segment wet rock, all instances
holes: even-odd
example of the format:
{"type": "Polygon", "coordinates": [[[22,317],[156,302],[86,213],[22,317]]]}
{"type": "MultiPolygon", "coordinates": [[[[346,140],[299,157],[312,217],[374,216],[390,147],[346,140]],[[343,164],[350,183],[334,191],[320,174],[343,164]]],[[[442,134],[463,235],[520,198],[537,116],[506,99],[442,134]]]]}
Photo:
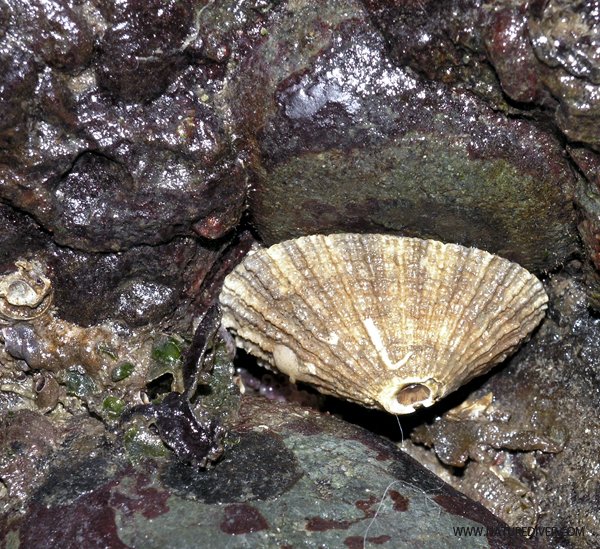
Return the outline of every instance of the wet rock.
{"type": "Polygon", "coordinates": [[[73,3],[63,0],[54,0],[49,3],[38,0],[27,0],[23,2],[8,2],[11,9],[11,17],[9,21],[9,32],[15,32],[25,39],[28,47],[42,57],[45,63],[52,67],[70,71],[74,71],[86,65],[91,59],[93,47],[93,36],[88,24],[81,12],[74,8],[73,3]]]}
{"type": "Polygon", "coordinates": [[[200,276],[200,282],[218,256],[217,252],[203,247],[190,239],[177,239],[169,243],[158,246],[138,246],[120,254],[90,254],[64,248],[56,248],[50,261],[53,271],[61,275],[55,277],[55,300],[58,312],[62,318],[88,326],[110,319],[120,320],[131,326],[141,326],[170,320],[190,303],[191,296],[186,296],[193,279],[200,276]]]}
{"type": "Polygon", "coordinates": [[[268,37],[242,64],[230,93],[242,125],[262,128],[258,143],[257,178],[250,196],[252,219],[266,243],[316,232],[355,231],[387,232],[433,238],[481,247],[514,260],[533,270],[543,270],[558,265],[575,250],[574,212],[570,202],[576,181],[555,138],[534,124],[501,116],[472,96],[420,78],[410,70],[392,65],[380,34],[368,24],[359,6],[350,2],[329,4],[326,13],[307,2],[295,5],[294,11],[273,21],[268,37]],[[268,93],[250,98],[250,89],[244,88],[250,74],[260,74],[268,93]],[[311,30],[311,41],[301,48],[293,45],[303,43],[291,23],[300,17],[311,30]],[[265,61],[274,57],[282,61],[274,65],[265,61]],[[283,52],[294,52],[283,59],[283,52]]]}
{"type": "Polygon", "coordinates": [[[598,129],[598,118],[600,114],[600,56],[597,51],[600,44],[600,19],[596,4],[583,1],[571,2],[563,0],[551,0],[547,2],[533,4],[529,25],[531,40],[536,55],[544,67],[540,72],[543,83],[554,96],[559,98],[560,105],[556,115],[556,121],[559,127],[570,140],[584,142],[598,149],[600,145],[600,133],[598,129]]]}
{"type": "Polygon", "coordinates": [[[510,3],[502,4],[490,14],[490,21],[483,32],[483,36],[487,54],[497,73],[503,90],[513,101],[525,103],[538,102],[548,106],[554,103],[552,97],[543,87],[539,73],[538,61],[531,46],[531,40],[527,18],[527,4],[510,5],[510,3]]]}
{"type": "MultiPolygon", "coordinates": [[[[484,33],[491,26],[490,13],[495,12],[489,4],[484,11],[479,2],[460,0],[447,2],[442,5],[434,0],[425,0],[397,3],[384,0],[366,0],[365,4],[370,16],[389,46],[388,50],[391,57],[398,65],[408,67],[427,79],[443,83],[455,88],[470,90],[498,109],[509,112],[512,108],[506,99],[494,68],[489,64],[493,54],[487,55],[484,33]]],[[[503,62],[513,58],[509,55],[498,55],[497,60],[503,62]]],[[[511,9],[501,3],[495,5],[498,10],[511,9]]]]}
{"type": "Polygon", "coordinates": [[[255,398],[243,399],[234,437],[222,462],[206,472],[166,458],[147,459],[137,467],[129,465],[118,452],[111,451],[100,441],[91,456],[81,454],[85,448],[72,445],[69,462],[58,456],[45,481],[28,503],[27,515],[4,516],[0,524],[0,533],[27,544],[42,538],[48,542],[64,542],[76,535],[90,547],[105,544],[118,547],[134,545],[141,538],[150,546],[188,545],[210,537],[213,547],[274,546],[308,546],[314,544],[357,547],[366,539],[389,548],[427,538],[430,546],[460,547],[464,541],[453,532],[457,527],[482,526],[488,528],[488,534],[472,538],[477,546],[501,548],[514,546],[533,547],[537,545],[502,529],[504,525],[482,508],[442,483],[391,443],[334,418],[296,407],[255,398]]]}
{"type": "Polygon", "coordinates": [[[599,23],[598,12],[593,5],[585,2],[567,2],[563,0],[551,0],[542,4],[536,4],[532,6],[532,11],[535,17],[531,24],[534,31],[533,41],[537,55],[551,66],[562,66],[575,76],[584,78],[592,83],[600,84],[600,55],[598,51],[599,39],[597,32],[599,23]]]}
{"type": "Polygon", "coordinates": [[[180,89],[146,106],[114,106],[90,93],[80,104],[82,117],[88,109],[94,113],[88,129],[93,135],[95,152],[85,152],[75,160],[73,166],[64,172],[49,199],[55,207],[45,223],[52,228],[59,243],[90,250],[102,251],[123,249],[135,244],[164,242],[179,234],[191,233],[191,226],[208,216],[217,227],[205,235],[213,239],[221,237],[236,224],[241,213],[244,190],[242,177],[221,122],[210,108],[188,90],[180,89]]]}
{"type": "Polygon", "coordinates": [[[463,467],[468,460],[480,461],[485,459],[485,453],[492,449],[500,449],[526,452],[537,451],[548,453],[558,453],[563,449],[566,437],[566,426],[555,428],[553,433],[547,434],[536,430],[530,419],[529,425],[521,425],[505,420],[488,421],[474,420],[463,418],[448,417],[434,422],[433,424],[416,428],[413,433],[412,440],[417,443],[435,447],[436,455],[445,464],[457,467],[463,467]],[[553,440],[552,435],[559,440],[553,440]],[[436,446],[440,441],[444,442],[436,446]]]}
{"type": "Polygon", "coordinates": [[[30,97],[36,82],[36,76],[32,61],[28,54],[19,51],[15,48],[2,47],[0,51],[0,73],[2,77],[2,85],[0,89],[0,104],[2,108],[3,116],[0,122],[0,141],[3,151],[0,152],[0,157],[4,160],[10,158],[9,149],[23,144],[27,137],[26,112],[27,103],[22,103],[21,98],[30,97]]]}
{"type": "Polygon", "coordinates": [[[164,474],[163,482],[180,496],[210,504],[237,503],[273,499],[280,496],[292,488],[302,476],[302,471],[295,455],[282,442],[280,438],[272,434],[250,433],[243,433],[225,455],[219,465],[205,473],[178,463],[171,464],[164,474]],[[275,468],[273,463],[287,463],[285,468],[275,468]],[[269,455],[269,463],[263,463],[265,455],[269,455]]]}
{"type": "Polygon", "coordinates": [[[28,254],[36,254],[48,242],[48,237],[30,217],[4,204],[0,204],[0,264],[8,266],[14,265],[14,262],[28,254]]]}
{"type": "Polygon", "coordinates": [[[588,256],[596,268],[600,271],[600,155],[583,147],[569,147],[569,153],[586,178],[580,182],[577,189],[576,200],[583,217],[578,226],[580,235],[587,248],[588,256]]]}
{"type": "Polygon", "coordinates": [[[48,471],[48,463],[47,459],[60,441],[60,431],[51,421],[40,414],[26,410],[22,410],[15,413],[11,417],[4,415],[0,418],[0,492],[4,492],[1,507],[3,514],[11,509],[10,502],[23,501],[28,497],[34,487],[40,483],[48,471]]]}
{"type": "Polygon", "coordinates": [[[108,27],[99,45],[100,52],[96,72],[99,85],[121,99],[132,101],[142,101],[152,99],[161,94],[178,73],[187,64],[184,51],[186,38],[192,33],[194,20],[193,1],[177,2],[141,2],[137,0],[128,0],[112,7],[108,13],[107,21],[108,27]]]}
{"type": "MultiPolygon", "coordinates": [[[[67,547],[71,543],[75,536],[91,542],[87,546],[94,547],[103,546],[110,538],[104,533],[96,539],[91,538],[89,530],[95,531],[95,527],[89,528],[89,524],[104,525],[107,518],[112,518],[112,512],[106,507],[92,507],[89,502],[98,500],[88,495],[112,478],[111,464],[102,454],[106,452],[108,436],[101,423],[81,415],[63,423],[60,430],[61,444],[57,445],[52,455],[52,467],[44,466],[45,481],[40,489],[38,482],[29,487],[29,491],[35,493],[35,503],[31,505],[29,518],[25,519],[21,542],[38,546],[51,545],[57,540],[67,547]],[[85,506],[87,512],[77,516],[75,520],[72,511],[81,505],[85,506]],[[36,521],[44,524],[43,528],[29,528],[36,521]],[[60,508],[66,513],[59,517],[52,512],[60,508]],[[44,505],[52,503],[58,505],[51,511],[44,505]],[[83,517],[90,518],[86,521],[79,521],[83,517]]],[[[22,520],[17,511],[2,517],[2,523],[8,518],[22,520]]],[[[119,547],[118,542],[109,546],[119,547]]],[[[38,443],[43,440],[43,436],[39,436],[38,443]]]]}
{"type": "Polygon", "coordinates": [[[581,216],[578,226],[579,232],[586,249],[587,255],[593,267],[585,265],[588,284],[590,288],[590,302],[596,309],[600,309],[600,155],[588,149],[580,147],[570,147],[568,150],[571,157],[585,176],[578,186],[576,196],[577,204],[580,210],[581,216]]]}
{"type": "Polygon", "coordinates": [[[542,119],[558,126],[568,138],[598,147],[597,120],[598,89],[600,65],[597,52],[599,19],[594,3],[559,0],[546,2],[480,2],[458,0],[443,4],[431,0],[397,3],[380,0],[370,0],[365,3],[370,14],[390,45],[390,53],[394,59],[432,80],[445,83],[455,88],[469,89],[501,111],[542,119]]]}
{"type": "Polygon", "coordinates": [[[0,123],[0,138],[5,145],[0,158],[0,197],[29,214],[45,229],[52,232],[56,243],[88,251],[125,250],[135,245],[163,243],[178,235],[200,234],[207,239],[220,239],[238,223],[244,204],[245,180],[237,152],[226,129],[223,111],[216,108],[213,99],[225,74],[212,63],[197,63],[203,57],[196,50],[188,55],[184,49],[196,39],[194,7],[190,2],[155,3],[142,10],[134,0],[110,8],[88,4],[75,7],[56,1],[52,11],[47,3],[15,3],[11,10],[0,55],[3,82],[0,100],[6,107],[7,116],[0,123]],[[36,130],[24,133],[28,127],[36,130]]]}

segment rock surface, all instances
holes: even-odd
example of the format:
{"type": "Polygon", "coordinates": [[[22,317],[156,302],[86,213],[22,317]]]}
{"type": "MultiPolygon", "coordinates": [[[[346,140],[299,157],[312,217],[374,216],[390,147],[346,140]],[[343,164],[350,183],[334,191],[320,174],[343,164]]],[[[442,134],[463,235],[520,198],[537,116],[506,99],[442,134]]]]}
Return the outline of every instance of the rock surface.
{"type": "Polygon", "coordinates": [[[517,261],[533,271],[550,270],[575,251],[574,214],[571,201],[576,181],[556,137],[536,123],[500,114],[473,94],[422,78],[408,67],[398,67],[388,53],[386,42],[357,2],[329,2],[325,11],[310,1],[295,3],[292,11],[272,20],[267,36],[242,63],[226,92],[231,96],[240,130],[249,132],[248,140],[256,140],[256,178],[249,198],[252,220],[266,244],[312,233],[349,232],[387,232],[445,240],[482,248],[517,261]],[[265,93],[257,96],[247,87],[252,75],[259,75],[265,93]],[[297,49],[309,27],[310,44],[297,49]],[[301,28],[293,23],[302,20],[301,28]]]}
{"type": "Polygon", "coordinates": [[[74,4],[65,0],[54,2],[51,10],[42,2],[9,2],[5,10],[4,34],[1,49],[3,102],[7,115],[3,116],[2,147],[0,155],[0,192],[4,200],[33,217],[44,229],[53,233],[54,242],[88,251],[124,250],[134,245],[163,243],[180,234],[193,235],[196,223],[202,236],[212,239],[223,235],[238,223],[244,199],[244,180],[230,134],[225,129],[223,116],[216,113],[212,97],[218,84],[217,69],[191,46],[195,36],[193,2],[150,3],[142,11],[138,2],[74,4]],[[201,228],[207,221],[212,229],[201,228]]]}
{"type": "MultiPolygon", "coordinates": [[[[287,404],[280,404],[257,397],[242,398],[238,419],[230,432],[229,450],[220,464],[206,472],[172,459],[145,459],[133,466],[122,454],[111,449],[110,433],[97,437],[91,449],[81,433],[65,441],[47,468],[45,478],[31,497],[22,516],[3,516],[0,527],[4,539],[27,546],[41,544],[70,546],[74,538],[90,547],[135,547],[142,538],[146,547],[190,547],[208,538],[212,547],[246,547],[267,546],[320,547],[324,545],[356,548],[366,546],[397,547],[421,542],[430,547],[463,547],[466,539],[472,548],[537,547],[535,543],[508,531],[505,525],[484,509],[440,481],[388,441],[337,419],[287,404]],[[460,528],[479,528],[487,534],[459,534],[460,528]]],[[[23,451],[32,462],[41,459],[24,445],[23,451]]],[[[27,420],[35,427],[45,419],[41,416],[27,420]]]]}

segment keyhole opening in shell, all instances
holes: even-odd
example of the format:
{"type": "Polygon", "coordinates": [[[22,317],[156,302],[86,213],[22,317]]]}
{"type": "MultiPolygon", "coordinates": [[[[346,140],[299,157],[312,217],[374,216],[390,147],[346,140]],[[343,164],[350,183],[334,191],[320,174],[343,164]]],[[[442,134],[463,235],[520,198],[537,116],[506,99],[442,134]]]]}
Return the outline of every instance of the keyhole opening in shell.
{"type": "Polygon", "coordinates": [[[431,393],[430,389],[425,385],[418,383],[412,383],[405,386],[396,393],[396,398],[399,403],[405,406],[412,406],[421,402],[425,401],[430,397],[431,393]]]}

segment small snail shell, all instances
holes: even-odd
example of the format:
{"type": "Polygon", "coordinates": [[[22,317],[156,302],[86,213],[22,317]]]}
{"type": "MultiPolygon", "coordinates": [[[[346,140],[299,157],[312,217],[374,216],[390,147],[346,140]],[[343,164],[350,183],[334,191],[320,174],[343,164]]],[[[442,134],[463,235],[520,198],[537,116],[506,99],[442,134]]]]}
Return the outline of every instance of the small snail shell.
{"type": "Polygon", "coordinates": [[[15,320],[30,320],[40,316],[45,313],[52,303],[53,293],[50,280],[45,276],[42,264],[38,261],[19,260],[14,263],[18,270],[0,277],[0,315],[6,319],[15,320]]]}

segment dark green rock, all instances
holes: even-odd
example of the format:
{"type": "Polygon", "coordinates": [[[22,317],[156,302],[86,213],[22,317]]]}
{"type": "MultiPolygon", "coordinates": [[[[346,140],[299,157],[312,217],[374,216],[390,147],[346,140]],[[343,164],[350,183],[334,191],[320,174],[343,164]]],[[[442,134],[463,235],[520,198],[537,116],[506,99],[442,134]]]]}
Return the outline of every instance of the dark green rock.
{"type": "Polygon", "coordinates": [[[275,547],[315,548],[320,547],[363,547],[363,542],[383,547],[423,546],[441,549],[466,546],[486,548],[535,547],[535,543],[513,534],[489,512],[443,483],[391,443],[365,430],[328,415],[255,397],[244,397],[229,449],[221,461],[205,472],[167,456],[143,459],[134,465],[99,436],[95,450],[67,444],[56,456],[46,479],[28,502],[26,513],[0,515],[0,535],[31,547],[43,539],[46,546],[67,546],[75,538],[86,546],[137,547],[142,539],[145,548],[207,546],[216,548],[275,547]],[[460,528],[481,527],[480,534],[458,534],[460,528]]]}
{"type": "Polygon", "coordinates": [[[346,151],[334,150],[301,156],[276,166],[261,183],[261,193],[254,196],[255,219],[266,242],[270,243],[312,233],[351,232],[381,232],[423,237],[478,247],[506,257],[536,271],[547,270],[562,262],[573,251],[575,243],[572,222],[573,210],[557,190],[549,175],[545,182],[533,173],[527,173],[506,159],[469,159],[467,144],[456,143],[460,137],[414,135],[379,147],[346,151]]]}

